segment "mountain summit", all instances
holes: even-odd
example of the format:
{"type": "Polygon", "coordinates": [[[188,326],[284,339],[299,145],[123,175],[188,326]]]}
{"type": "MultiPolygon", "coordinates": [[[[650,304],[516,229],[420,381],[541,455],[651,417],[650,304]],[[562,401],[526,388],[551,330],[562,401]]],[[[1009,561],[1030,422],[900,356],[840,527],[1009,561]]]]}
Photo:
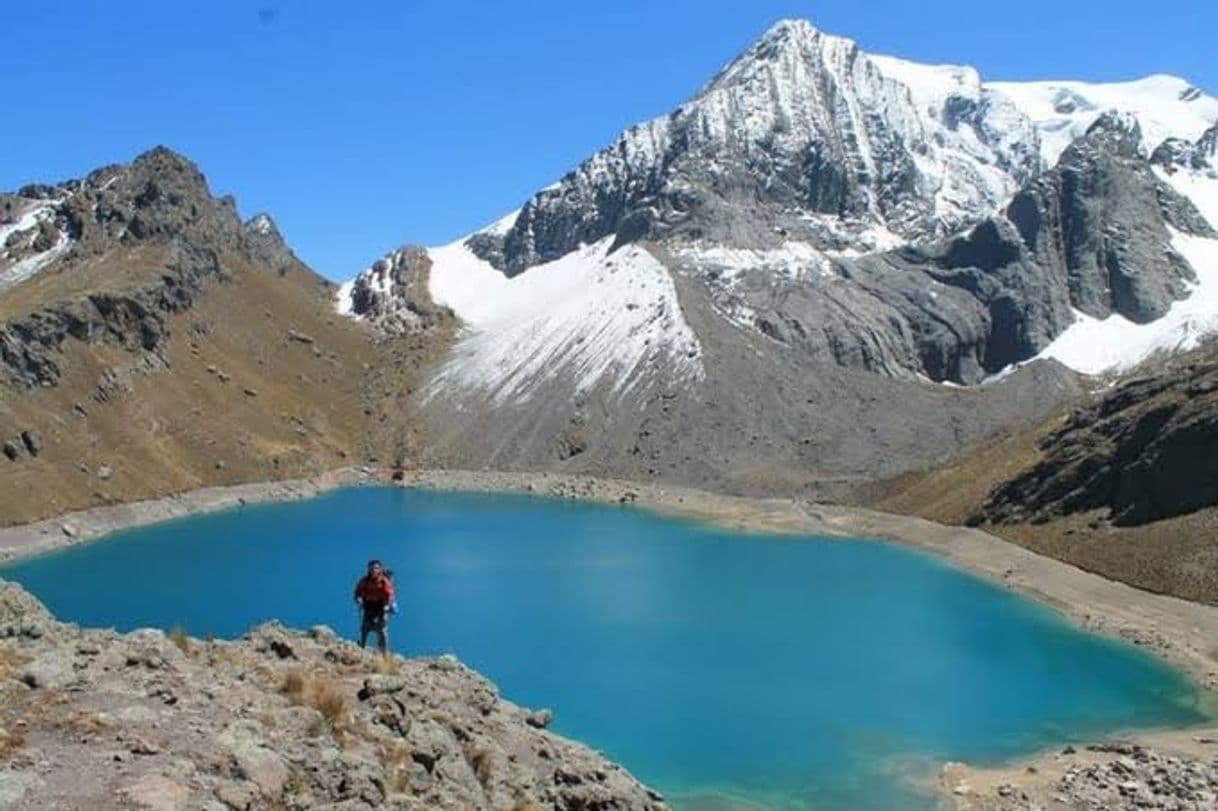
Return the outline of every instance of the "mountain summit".
{"type": "Polygon", "coordinates": [[[983,88],[974,72],[942,73],[935,86],[911,87],[895,79],[851,40],[826,35],[802,20],[777,25],[711,80],[696,96],[669,115],[633,127],[554,186],[530,199],[503,238],[502,253],[486,252],[510,272],[563,255],[578,246],[614,233],[620,240],[674,238],[720,242],[751,248],[777,247],[786,239],[806,241],[826,250],[865,250],[950,233],[983,211],[992,210],[1038,167],[1035,128],[1009,101],[983,88]]]}

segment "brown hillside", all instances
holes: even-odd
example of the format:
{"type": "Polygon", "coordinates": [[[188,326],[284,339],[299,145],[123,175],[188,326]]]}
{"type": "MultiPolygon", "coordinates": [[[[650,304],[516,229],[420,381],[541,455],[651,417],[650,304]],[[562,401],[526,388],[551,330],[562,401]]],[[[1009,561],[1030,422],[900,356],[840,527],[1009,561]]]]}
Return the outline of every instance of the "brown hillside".
{"type": "Polygon", "coordinates": [[[22,523],[73,509],[158,496],[208,485],[305,476],[351,464],[403,455],[408,444],[379,422],[388,394],[410,386],[450,330],[404,337],[379,348],[373,331],[334,312],[334,287],[298,261],[274,234],[255,232],[241,225],[230,200],[215,200],[192,164],[166,150],[154,150],[128,166],[105,170],[77,183],[56,214],[74,239],[70,250],[35,276],[0,293],[0,439],[15,458],[0,455],[0,523],[22,523]],[[370,386],[368,371],[381,353],[397,358],[391,381],[370,386]]]}
{"type": "Polygon", "coordinates": [[[1030,549],[1139,588],[1218,605],[1218,479],[1212,469],[1218,457],[1218,353],[1211,346],[1170,361],[1151,364],[1031,430],[1011,434],[959,456],[944,466],[894,479],[872,488],[865,500],[877,508],[949,523],[983,525],[987,530],[1030,549]]]}

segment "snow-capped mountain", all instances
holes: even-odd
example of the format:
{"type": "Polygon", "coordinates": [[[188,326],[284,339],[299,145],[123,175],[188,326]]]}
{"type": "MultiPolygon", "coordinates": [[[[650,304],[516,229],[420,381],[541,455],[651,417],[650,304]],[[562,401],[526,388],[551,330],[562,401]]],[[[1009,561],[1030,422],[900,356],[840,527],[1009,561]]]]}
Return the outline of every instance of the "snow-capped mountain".
{"type": "Polygon", "coordinates": [[[717,75],[698,95],[669,115],[630,128],[610,146],[528,202],[504,237],[502,253],[486,252],[512,272],[614,234],[619,240],[678,238],[769,249],[789,240],[806,241],[828,250],[866,250],[907,240],[949,234],[1007,199],[1039,166],[1035,128],[1009,100],[983,87],[974,70],[926,68],[868,56],[850,40],[823,34],[804,21],[782,22],[717,75]],[[906,75],[917,75],[916,85],[905,83],[906,75]]]}
{"type": "MultiPolygon", "coordinates": [[[[894,380],[978,383],[1037,356],[1053,357],[1088,373],[1129,365],[1161,349],[1185,346],[1218,327],[1209,316],[1218,219],[1214,150],[1218,143],[1218,100],[1174,77],[1157,76],[1121,84],[985,82],[972,67],[927,65],[866,53],[851,40],[826,34],[804,21],[781,21],[670,114],[635,126],[494,225],[438,250],[395,280],[381,262],[343,287],[342,311],[383,323],[384,297],[411,288],[396,309],[418,310],[420,287],[465,323],[461,339],[422,397],[470,408],[469,392],[482,392],[486,404],[533,403],[531,421],[547,402],[568,412],[596,401],[608,412],[645,406],[657,392],[700,392],[740,383],[739,347],[747,343],[757,369],[821,385],[842,368],[894,380]],[[1103,353],[1086,349],[1102,339],[1103,353]]],[[[862,384],[852,377],[843,395],[848,400],[862,384]]]]}

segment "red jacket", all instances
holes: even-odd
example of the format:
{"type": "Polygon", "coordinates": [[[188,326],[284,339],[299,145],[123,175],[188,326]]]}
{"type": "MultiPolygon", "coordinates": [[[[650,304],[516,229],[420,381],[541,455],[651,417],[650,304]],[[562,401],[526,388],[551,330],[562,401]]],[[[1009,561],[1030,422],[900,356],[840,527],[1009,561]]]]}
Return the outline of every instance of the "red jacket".
{"type": "Polygon", "coordinates": [[[391,580],[383,575],[365,575],[356,584],[354,595],[356,599],[365,605],[377,605],[388,606],[394,599],[394,588],[391,580]]]}

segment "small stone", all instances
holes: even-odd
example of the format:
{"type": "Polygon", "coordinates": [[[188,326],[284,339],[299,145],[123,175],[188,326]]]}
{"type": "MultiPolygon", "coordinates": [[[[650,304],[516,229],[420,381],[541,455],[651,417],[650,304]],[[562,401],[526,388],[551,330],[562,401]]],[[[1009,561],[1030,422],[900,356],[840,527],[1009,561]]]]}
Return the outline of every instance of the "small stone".
{"type": "Polygon", "coordinates": [[[143,739],[137,739],[129,746],[129,750],[132,754],[144,756],[152,756],[160,753],[160,748],[156,745],[143,739]]]}
{"type": "Polygon", "coordinates": [[[304,333],[299,332],[295,330],[289,330],[288,335],[289,339],[302,343],[309,344],[313,344],[316,342],[314,338],[304,333]]]}
{"type": "Polygon", "coordinates": [[[43,441],[40,434],[34,431],[27,430],[22,432],[21,439],[31,456],[37,457],[43,449],[43,441]]]}
{"type": "Polygon", "coordinates": [[[254,398],[259,396],[258,390],[251,388],[243,388],[243,393],[247,396],[254,398]]]}
{"type": "Polygon", "coordinates": [[[528,713],[525,719],[526,723],[530,726],[539,729],[545,729],[552,723],[553,717],[553,711],[549,709],[542,709],[528,713]]]}
{"type": "Polygon", "coordinates": [[[24,454],[24,445],[17,440],[11,439],[4,442],[2,448],[4,454],[9,460],[16,461],[24,454]]]}
{"type": "Polygon", "coordinates": [[[96,475],[99,479],[108,480],[113,476],[113,469],[109,466],[103,465],[97,469],[96,475]]]}

